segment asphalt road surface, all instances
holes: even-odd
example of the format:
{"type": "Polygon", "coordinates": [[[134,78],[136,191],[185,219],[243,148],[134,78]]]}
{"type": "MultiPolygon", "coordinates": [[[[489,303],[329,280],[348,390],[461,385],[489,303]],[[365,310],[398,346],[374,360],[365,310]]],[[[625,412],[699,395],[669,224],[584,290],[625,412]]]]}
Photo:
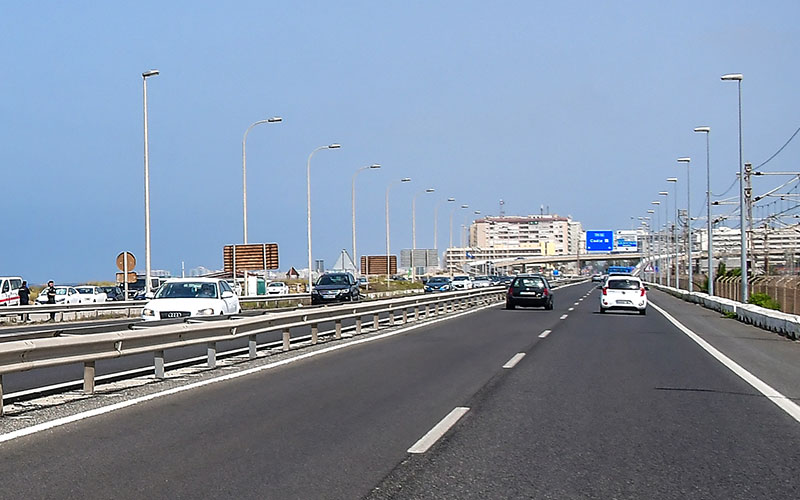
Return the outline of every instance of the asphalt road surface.
{"type": "MultiPolygon", "coordinates": [[[[800,498],[800,424],[651,308],[647,316],[621,313],[597,314],[598,293],[590,283],[556,290],[555,310],[490,308],[227,381],[159,398],[0,444],[1,498],[196,498],[353,499],[481,498],[792,499],[800,498]],[[441,438],[409,453],[430,430],[457,407],[463,414],[441,438]]],[[[798,401],[799,345],[651,291],[651,299],[791,399],[798,401]]]]}

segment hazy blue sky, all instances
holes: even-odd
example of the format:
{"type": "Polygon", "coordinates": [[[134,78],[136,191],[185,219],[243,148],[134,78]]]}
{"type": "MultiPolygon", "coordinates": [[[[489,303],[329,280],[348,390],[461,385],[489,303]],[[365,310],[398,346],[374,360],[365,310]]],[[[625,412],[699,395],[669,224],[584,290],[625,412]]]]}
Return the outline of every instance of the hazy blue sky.
{"type": "MultiPolygon", "coordinates": [[[[248,137],[249,242],[278,242],[282,268],[306,266],[306,157],[317,146],[340,141],[342,150],[317,152],[312,163],[313,254],[332,266],[340,250],[351,246],[350,180],[357,167],[378,161],[384,169],[360,174],[357,186],[359,253],[385,252],[384,196],[387,184],[406,175],[414,181],[391,189],[392,251],[411,246],[411,195],[432,186],[437,192],[417,198],[417,247],[433,246],[433,203],[451,196],[486,214],[496,214],[501,197],[508,215],[538,213],[540,205],[583,222],[585,229],[626,229],[632,216],[643,215],[671,175],[681,177],[679,202],[685,204],[685,170],[674,161],[681,156],[693,157],[693,213],[700,211],[705,191],[705,139],[692,128],[711,125],[712,190],[719,194],[733,182],[738,160],[736,83],[719,81],[722,73],[743,72],[744,160],[759,163],[774,153],[800,125],[799,1],[582,2],[428,2],[265,2],[7,2],[0,4],[1,119],[3,217],[0,244],[0,275],[22,275],[33,282],[113,279],[115,255],[125,248],[135,253],[144,269],[142,71],[156,67],[162,74],[148,80],[153,268],[179,272],[181,264],[221,268],[223,245],[242,240],[241,140],[249,123],[278,114],[284,123],[256,127],[248,137]]],[[[797,170],[800,145],[793,143],[769,165],[774,170],[797,170]]],[[[442,204],[439,222],[439,248],[447,244],[449,210],[442,204]]]]}

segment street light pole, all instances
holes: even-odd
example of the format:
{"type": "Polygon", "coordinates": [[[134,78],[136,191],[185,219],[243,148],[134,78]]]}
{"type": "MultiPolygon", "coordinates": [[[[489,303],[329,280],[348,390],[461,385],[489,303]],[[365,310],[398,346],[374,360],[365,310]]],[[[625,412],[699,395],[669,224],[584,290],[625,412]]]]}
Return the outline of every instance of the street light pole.
{"type": "Polygon", "coordinates": [[[669,255],[670,247],[668,233],[667,233],[669,224],[668,217],[668,191],[662,191],[658,193],[661,196],[665,196],[664,208],[665,218],[663,243],[664,242],[663,248],[665,256],[664,262],[665,260],[666,273],[660,270],[659,276],[660,280],[659,283],[663,285],[663,274],[666,274],[666,283],[669,288],[670,284],[669,263],[669,255]]]}
{"type": "MultiPolygon", "coordinates": [[[[438,258],[438,211],[439,205],[445,200],[441,200],[434,206],[434,248],[437,252],[437,260],[438,258]]],[[[450,197],[445,201],[450,202],[454,202],[456,198],[450,197]]]]}
{"type": "Polygon", "coordinates": [[[690,174],[690,164],[691,158],[686,157],[676,159],[680,163],[685,163],[687,168],[687,214],[686,218],[687,234],[687,261],[688,283],[688,291],[693,293],[693,272],[692,249],[692,244],[691,211],[690,174]]]}
{"type": "Polygon", "coordinates": [[[356,220],[355,197],[355,183],[356,177],[361,171],[369,169],[381,169],[381,164],[371,164],[373,165],[364,166],[358,169],[354,174],[352,178],[351,194],[352,216],[352,248],[353,254],[352,256],[354,265],[356,265],[359,271],[357,274],[360,274],[360,267],[356,263],[357,256],[356,255],[356,220]]]}
{"type": "MultiPolygon", "coordinates": [[[[145,286],[144,290],[146,294],[151,291],[151,246],[150,223],[150,200],[149,177],[149,148],[148,125],[147,86],[147,78],[159,75],[159,70],[153,69],[142,73],[143,83],[143,105],[144,113],[143,117],[144,125],[144,180],[145,184],[144,188],[145,202],[145,265],[146,269],[145,278],[145,286]]],[[[127,275],[125,279],[127,282],[127,275]]]]}
{"type": "Polygon", "coordinates": [[[694,132],[701,133],[705,133],[706,137],[707,155],[707,250],[708,282],[707,293],[712,296],[714,295],[714,287],[715,271],[713,267],[713,223],[711,215],[711,199],[712,195],[710,181],[710,127],[706,126],[694,128],[694,132]]]}
{"type": "Polygon", "coordinates": [[[272,117],[272,118],[256,121],[247,128],[243,136],[242,145],[242,160],[243,182],[243,243],[248,245],[247,214],[247,189],[246,166],[246,143],[247,137],[250,131],[254,126],[265,123],[277,123],[282,121],[282,117],[272,117]]]}
{"type": "MultiPolygon", "coordinates": [[[[451,210],[449,222],[449,248],[453,248],[453,217],[456,207],[454,206],[451,210]]],[[[447,266],[450,271],[450,276],[453,276],[452,268],[448,260],[447,266]]],[[[469,208],[469,205],[463,203],[460,207],[461,209],[465,209],[469,208]]]]}
{"type": "Polygon", "coordinates": [[[403,178],[388,185],[386,190],[385,205],[386,227],[386,258],[387,272],[386,277],[387,291],[390,287],[390,228],[389,205],[389,194],[391,187],[395,184],[410,182],[412,178],[403,178]]]}
{"type": "Polygon", "coordinates": [[[739,173],[740,195],[740,220],[741,242],[741,302],[746,303],[749,297],[748,290],[747,247],[746,222],[744,169],[742,150],[742,100],[741,83],[743,78],[743,74],[726,74],[720,78],[724,81],[736,81],[738,85],[738,125],[739,147],[739,173]]]}
{"type": "Polygon", "coordinates": [[[412,282],[414,281],[416,274],[416,269],[414,259],[414,252],[416,248],[416,211],[415,207],[416,199],[419,194],[428,193],[432,193],[436,190],[433,188],[429,188],[425,190],[417,193],[412,197],[412,247],[411,256],[412,278],[412,282]]]}
{"type": "MultiPolygon", "coordinates": [[[[647,240],[649,244],[647,249],[648,261],[651,266],[653,266],[652,259],[650,258],[652,254],[654,240],[654,236],[652,232],[652,223],[650,223],[651,219],[650,217],[645,217],[648,221],[648,229],[647,240]]],[[[648,209],[647,212],[649,214],[655,214],[657,220],[657,215],[655,209],[648,209]]],[[[651,274],[652,279],[654,275],[654,270],[651,274]]]]}
{"type": "MultiPolygon", "coordinates": [[[[661,244],[659,232],[660,232],[660,215],[656,207],[654,211],[656,218],[656,224],[653,229],[654,229],[653,238],[656,258],[655,261],[655,265],[653,277],[653,281],[655,282],[657,276],[660,284],[661,272],[661,244]]],[[[660,201],[652,201],[651,204],[657,207],[660,203],[660,201]]]]}
{"type": "Polygon", "coordinates": [[[311,213],[311,200],[310,177],[310,165],[313,155],[318,151],[325,149],[340,149],[340,144],[335,143],[328,145],[319,147],[313,150],[308,157],[307,164],[307,228],[308,250],[308,293],[312,293],[312,279],[313,275],[312,266],[312,248],[311,213]]]}
{"type": "Polygon", "coordinates": [[[675,254],[674,255],[675,263],[674,261],[675,269],[675,287],[679,289],[680,288],[679,273],[679,250],[680,246],[678,243],[678,239],[676,233],[676,227],[678,223],[679,217],[677,198],[677,185],[678,179],[674,177],[666,179],[668,182],[672,182],[676,184],[675,209],[675,220],[672,226],[672,239],[674,243],[675,254]]]}

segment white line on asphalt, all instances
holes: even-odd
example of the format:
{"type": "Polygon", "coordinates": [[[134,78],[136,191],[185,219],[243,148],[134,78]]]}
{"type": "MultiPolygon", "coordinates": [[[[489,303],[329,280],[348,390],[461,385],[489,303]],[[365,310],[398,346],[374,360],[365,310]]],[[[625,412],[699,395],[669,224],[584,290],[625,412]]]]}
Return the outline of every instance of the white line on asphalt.
{"type": "Polygon", "coordinates": [[[565,314],[561,316],[560,319],[563,320],[567,318],[568,316],[569,315],[565,314]]]}
{"type": "Polygon", "coordinates": [[[571,307],[567,310],[570,311],[574,311],[574,307],[571,307]]]}
{"type": "Polygon", "coordinates": [[[505,369],[510,369],[514,367],[525,355],[525,353],[517,353],[505,364],[501,367],[505,369]]]}
{"type": "Polygon", "coordinates": [[[496,307],[500,302],[492,304],[453,315],[435,319],[374,336],[332,346],[261,366],[248,369],[238,372],[232,373],[155,393],[101,407],[34,425],[4,434],[0,434],[0,443],[4,442],[96,416],[108,413],[149,401],[205,386],[234,379],[296,362],[338,350],[402,334],[420,328],[474,313],[487,309],[496,307]]]}
{"type": "Polygon", "coordinates": [[[469,407],[456,407],[443,419],[419,440],[408,450],[408,453],[413,453],[417,454],[424,453],[454,425],[465,414],[469,411],[469,407]]]}
{"type": "Polygon", "coordinates": [[[748,383],[791,416],[798,422],[800,422],[800,407],[785,396],[761,380],[711,345],[691,330],[687,328],[663,309],[650,302],[650,305],[665,317],[669,321],[706,351],[741,378],[748,383]]]}
{"type": "Polygon", "coordinates": [[[551,330],[544,330],[539,336],[539,338],[546,338],[551,332],[551,330]]]}
{"type": "Polygon", "coordinates": [[[577,302],[576,303],[575,301],[574,306],[578,306],[579,305],[579,301],[577,302]]]}

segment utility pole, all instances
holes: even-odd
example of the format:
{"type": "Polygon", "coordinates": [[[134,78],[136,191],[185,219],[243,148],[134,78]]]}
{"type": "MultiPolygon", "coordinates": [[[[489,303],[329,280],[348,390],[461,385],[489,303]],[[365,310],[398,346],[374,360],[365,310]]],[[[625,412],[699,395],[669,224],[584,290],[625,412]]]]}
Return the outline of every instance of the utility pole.
{"type": "MultiPolygon", "coordinates": [[[[745,186],[744,190],[746,213],[746,226],[741,229],[746,232],[747,240],[746,251],[747,259],[750,264],[748,268],[752,268],[753,274],[755,274],[755,258],[752,239],[753,233],[752,227],[753,221],[752,213],[753,203],[751,179],[752,169],[752,163],[744,163],[744,182],[745,186]]],[[[747,277],[742,278],[747,280],[747,277]]]]}

